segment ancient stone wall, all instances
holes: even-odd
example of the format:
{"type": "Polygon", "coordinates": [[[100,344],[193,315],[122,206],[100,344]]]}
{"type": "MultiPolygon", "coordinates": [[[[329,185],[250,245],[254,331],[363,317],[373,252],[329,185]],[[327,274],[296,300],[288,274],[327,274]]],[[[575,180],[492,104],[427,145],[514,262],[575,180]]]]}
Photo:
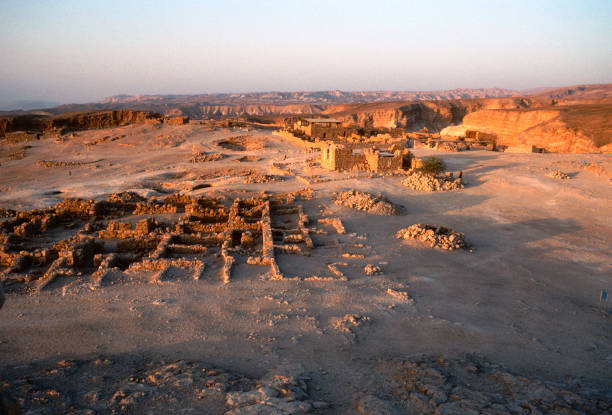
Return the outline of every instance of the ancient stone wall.
{"type": "Polygon", "coordinates": [[[397,151],[391,156],[381,155],[380,151],[375,149],[364,149],[364,155],[366,159],[369,170],[374,172],[378,172],[398,170],[402,168],[403,162],[403,157],[401,152],[397,151]]]}
{"type": "Polygon", "coordinates": [[[366,160],[364,154],[355,153],[349,148],[341,145],[332,144],[328,145],[323,145],[321,148],[321,167],[333,170],[348,170],[365,165],[366,160]]]}
{"type": "Polygon", "coordinates": [[[341,126],[339,127],[327,127],[312,125],[308,134],[313,138],[321,138],[326,139],[326,138],[349,137],[353,133],[353,129],[350,127],[345,127],[341,126]]]}
{"type": "Polygon", "coordinates": [[[6,142],[10,144],[14,144],[22,142],[36,140],[40,139],[40,133],[33,132],[27,131],[28,132],[22,131],[18,131],[5,134],[5,138],[6,142]]]}
{"type": "Polygon", "coordinates": [[[177,116],[173,117],[167,118],[164,121],[165,124],[172,125],[179,125],[188,124],[189,122],[189,117],[187,116],[177,116]]]}

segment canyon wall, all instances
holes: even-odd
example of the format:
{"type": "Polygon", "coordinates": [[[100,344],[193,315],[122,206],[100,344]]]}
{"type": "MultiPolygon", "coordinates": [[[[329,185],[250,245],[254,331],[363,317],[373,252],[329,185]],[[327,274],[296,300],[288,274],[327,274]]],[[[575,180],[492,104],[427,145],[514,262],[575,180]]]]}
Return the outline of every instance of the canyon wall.
{"type": "Polygon", "coordinates": [[[451,126],[441,130],[441,135],[463,136],[466,130],[475,130],[495,134],[498,138],[498,144],[506,146],[531,145],[544,149],[550,152],[577,153],[610,152],[612,139],[612,105],[578,105],[574,106],[553,107],[538,109],[491,110],[491,109],[480,110],[467,114],[460,125],[451,126]]]}
{"type": "Polygon", "coordinates": [[[273,115],[318,114],[327,109],[328,105],[296,104],[279,105],[269,104],[247,104],[227,105],[203,104],[200,108],[200,114],[186,114],[192,117],[216,117],[239,116],[247,115],[266,116],[273,115]]]}
{"type": "Polygon", "coordinates": [[[470,99],[437,101],[405,102],[375,103],[351,105],[337,105],[331,106],[323,113],[348,123],[358,124],[363,127],[398,127],[413,131],[420,130],[424,128],[430,131],[438,131],[450,125],[460,123],[466,114],[485,108],[514,108],[522,106],[521,98],[497,98],[493,99],[470,99]]]}

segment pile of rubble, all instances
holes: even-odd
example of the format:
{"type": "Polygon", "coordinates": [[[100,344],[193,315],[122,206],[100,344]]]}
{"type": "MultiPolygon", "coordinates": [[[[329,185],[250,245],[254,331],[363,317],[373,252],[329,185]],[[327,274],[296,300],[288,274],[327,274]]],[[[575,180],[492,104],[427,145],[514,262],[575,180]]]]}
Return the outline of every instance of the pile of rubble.
{"type": "Polygon", "coordinates": [[[333,203],[369,213],[373,214],[390,216],[395,215],[400,215],[404,213],[404,208],[391,202],[391,201],[381,194],[373,195],[368,193],[352,190],[336,193],[333,194],[333,203]]]}
{"type": "Polygon", "coordinates": [[[570,176],[564,172],[560,170],[552,169],[545,171],[545,176],[553,179],[562,180],[566,180],[570,179],[570,176]]]}
{"type": "Polygon", "coordinates": [[[610,413],[612,407],[612,396],[611,392],[581,385],[573,391],[566,385],[511,374],[503,366],[492,363],[473,355],[469,355],[464,358],[450,359],[434,356],[424,356],[405,361],[391,361],[387,363],[395,374],[390,395],[395,397],[392,401],[369,395],[361,399],[358,404],[358,411],[363,414],[379,413],[436,414],[598,414],[610,413]]]}
{"type": "Polygon", "coordinates": [[[424,172],[413,171],[401,184],[413,190],[430,192],[439,191],[447,191],[463,189],[464,185],[461,178],[454,178],[452,173],[444,175],[435,175],[423,173],[424,172]]]}
{"type": "Polygon", "coordinates": [[[463,233],[456,233],[451,229],[440,226],[427,224],[414,224],[406,228],[400,229],[396,234],[397,239],[412,239],[420,241],[432,247],[448,250],[459,249],[469,249],[469,246],[466,241],[463,233]]]}

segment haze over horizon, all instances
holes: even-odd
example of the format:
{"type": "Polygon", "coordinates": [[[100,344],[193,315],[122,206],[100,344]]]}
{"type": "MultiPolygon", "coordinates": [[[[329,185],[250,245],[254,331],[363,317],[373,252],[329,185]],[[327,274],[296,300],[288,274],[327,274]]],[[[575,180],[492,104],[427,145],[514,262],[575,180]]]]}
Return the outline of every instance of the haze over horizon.
{"type": "Polygon", "coordinates": [[[127,3],[113,0],[84,2],[69,0],[59,3],[40,1],[22,2],[10,0],[0,3],[0,53],[4,61],[0,69],[0,109],[21,101],[58,103],[99,101],[105,97],[120,94],[188,94],[234,92],[343,90],[408,90],[417,91],[495,87],[521,90],[544,87],[612,82],[612,2],[601,1],[488,2],[439,2],[435,5],[394,1],[373,3],[340,1],[330,3],[321,1],[211,2],[184,1],[169,3],[139,0],[127,3]]]}

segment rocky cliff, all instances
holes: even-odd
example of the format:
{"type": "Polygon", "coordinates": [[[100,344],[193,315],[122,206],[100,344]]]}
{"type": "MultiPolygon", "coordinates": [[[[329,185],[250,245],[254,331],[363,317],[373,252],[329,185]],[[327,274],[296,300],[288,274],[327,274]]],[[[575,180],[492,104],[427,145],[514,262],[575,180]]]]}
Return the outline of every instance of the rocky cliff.
{"type": "Polygon", "coordinates": [[[592,105],[568,105],[557,107],[550,107],[531,109],[488,109],[480,110],[467,114],[460,125],[451,126],[442,130],[440,134],[461,136],[468,130],[476,130],[495,134],[498,138],[498,144],[509,146],[515,146],[524,144],[533,145],[551,152],[577,153],[612,152],[612,104],[594,104],[592,105]]]}
{"type": "Polygon", "coordinates": [[[67,113],[53,116],[43,115],[35,115],[29,114],[12,116],[0,117],[0,136],[3,136],[6,132],[19,131],[30,131],[43,132],[56,129],[58,130],[65,129],[73,131],[91,129],[105,128],[134,123],[141,123],[149,121],[161,121],[162,115],[147,111],[119,110],[108,110],[106,111],[98,111],[67,113]]]}
{"type": "MultiPolygon", "coordinates": [[[[317,114],[323,112],[328,106],[320,104],[319,105],[307,104],[289,104],[285,105],[263,104],[248,104],[226,105],[221,105],[205,104],[200,107],[201,111],[199,116],[212,117],[238,116],[247,115],[265,116],[270,115],[310,114],[317,114]]],[[[195,114],[190,116],[196,117],[198,115],[195,114]]]]}
{"type": "Polygon", "coordinates": [[[340,119],[345,122],[357,124],[362,126],[385,127],[399,127],[414,131],[425,128],[430,131],[438,131],[452,124],[459,124],[466,115],[477,110],[491,108],[515,108],[532,104],[523,102],[523,98],[493,98],[489,99],[470,99],[435,101],[374,103],[331,106],[323,113],[332,117],[340,119]]]}

